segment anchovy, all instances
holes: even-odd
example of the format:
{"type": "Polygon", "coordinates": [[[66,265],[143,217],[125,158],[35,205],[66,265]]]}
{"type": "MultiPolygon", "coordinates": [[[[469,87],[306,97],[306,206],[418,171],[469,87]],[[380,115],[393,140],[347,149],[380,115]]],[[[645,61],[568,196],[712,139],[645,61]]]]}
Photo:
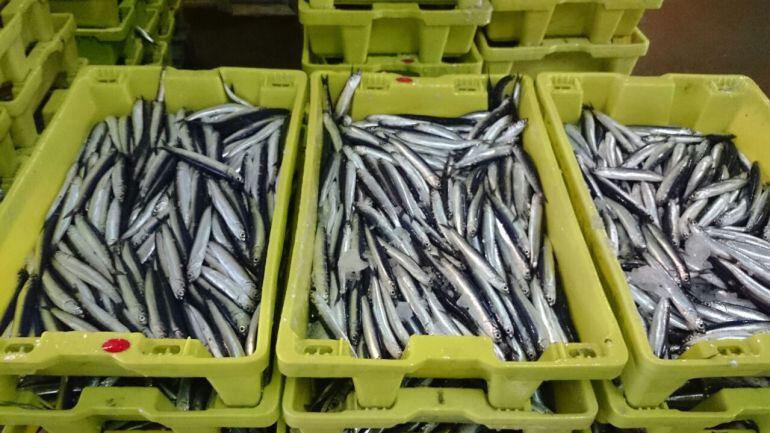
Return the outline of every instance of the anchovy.
{"type": "Polygon", "coordinates": [[[763,324],[770,315],[770,244],[761,238],[764,233],[770,233],[770,188],[762,184],[759,164],[750,162],[736,147],[730,135],[702,133],[684,128],[652,125],[626,126],[594,108],[584,108],[582,120],[564,126],[608,235],[626,275],[643,324],[647,329],[652,352],[660,358],[676,358],[699,342],[712,339],[743,338],[768,329],[763,324]],[[589,147],[597,136],[606,136],[605,140],[592,152],[589,147]],[[609,153],[607,149],[615,141],[619,152],[609,153]],[[746,326],[732,326],[735,321],[754,323],[746,326]]]}
{"type": "Polygon", "coordinates": [[[355,356],[374,358],[401,358],[411,335],[474,335],[492,339],[495,355],[506,361],[536,359],[551,343],[570,341],[563,327],[571,321],[558,285],[556,258],[545,227],[547,208],[546,191],[538,173],[538,162],[529,156],[522,141],[529,122],[518,114],[521,89],[520,78],[505,78],[490,100],[497,101],[488,111],[454,118],[393,114],[372,114],[362,120],[349,118],[350,104],[363,77],[354,73],[334,99],[327,85],[323,92],[329,96],[319,120],[328,134],[322,149],[325,162],[320,172],[309,301],[311,305],[310,332],[348,341],[355,356]],[[533,295],[529,285],[542,278],[542,287],[533,295]]]}
{"type": "Polygon", "coordinates": [[[225,103],[190,113],[184,108],[174,114],[166,112],[165,70],[161,71],[156,99],[135,101],[128,117],[109,117],[95,124],[85,140],[49,210],[38,248],[44,258],[31,277],[42,288],[24,300],[26,310],[39,310],[40,326],[23,327],[20,336],[38,335],[45,330],[140,332],[151,338],[198,338],[215,357],[251,355],[256,349],[264,260],[275,201],[276,186],[280,181],[285,125],[291,120],[285,110],[252,106],[222,81],[225,96],[235,103],[225,103]],[[228,144],[224,141],[230,137],[238,137],[228,144]]]}

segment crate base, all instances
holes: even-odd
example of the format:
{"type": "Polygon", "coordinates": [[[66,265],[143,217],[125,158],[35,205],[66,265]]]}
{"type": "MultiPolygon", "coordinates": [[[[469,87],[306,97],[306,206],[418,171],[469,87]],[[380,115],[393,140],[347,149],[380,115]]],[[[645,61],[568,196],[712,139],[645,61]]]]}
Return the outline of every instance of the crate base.
{"type": "Polygon", "coordinates": [[[468,1],[458,1],[456,7],[447,9],[422,9],[418,3],[402,3],[384,2],[370,4],[368,8],[346,9],[336,7],[332,1],[299,0],[298,7],[300,20],[312,51],[320,56],[342,57],[343,61],[350,64],[366,64],[368,55],[376,54],[391,55],[399,53],[415,53],[423,63],[440,63],[443,57],[462,55],[469,52],[478,26],[487,24],[493,8],[488,0],[468,1]]]}
{"type": "Polygon", "coordinates": [[[400,388],[395,402],[391,407],[374,410],[362,408],[358,405],[356,393],[349,395],[343,410],[339,412],[307,412],[306,407],[313,397],[313,381],[309,379],[287,378],[283,402],[283,413],[286,424],[302,433],[342,433],[350,429],[367,428],[375,429],[392,427],[405,423],[416,422],[465,423],[480,424],[495,430],[520,430],[525,433],[572,433],[590,426],[598,409],[589,381],[551,383],[555,413],[543,414],[532,411],[529,405],[521,410],[513,411],[503,411],[491,407],[482,389],[462,388],[400,388]]]}
{"type": "MultiPolygon", "coordinates": [[[[66,410],[44,410],[10,406],[0,406],[0,424],[8,426],[36,425],[44,428],[47,433],[102,433],[102,425],[107,421],[145,421],[159,424],[175,433],[220,433],[222,428],[264,428],[275,424],[279,420],[283,378],[275,367],[264,391],[264,397],[257,406],[250,408],[230,408],[217,399],[209,409],[198,411],[178,411],[174,405],[157,387],[93,387],[85,389],[74,408],[66,410]]],[[[28,404],[35,402],[36,397],[27,392],[16,392],[16,377],[8,376],[0,380],[2,400],[28,404]]]]}
{"type": "Polygon", "coordinates": [[[133,1],[124,1],[120,5],[120,14],[122,21],[116,27],[102,28],[78,28],[76,33],[78,49],[81,56],[87,58],[90,64],[95,65],[138,64],[129,62],[136,57],[137,46],[135,42],[138,38],[135,31],[135,27],[139,22],[139,6],[133,1]]]}
{"type": "Polygon", "coordinates": [[[595,44],[607,44],[614,38],[632,35],[646,10],[660,8],[663,0],[541,0],[534,2],[518,0],[492,0],[493,12],[489,23],[485,28],[488,39],[495,42],[506,43],[515,43],[520,46],[538,46],[549,38],[566,38],[583,37],[595,44]]]}
{"type": "Polygon", "coordinates": [[[156,45],[150,47],[146,50],[144,55],[143,64],[152,65],[159,65],[164,66],[169,64],[170,59],[170,55],[168,43],[162,41],[158,41],[156,45]]]}
{"type": "Polygon", "coordinates": [[[464,74],[477,74],[482,72],[483,61],[479,52],[474,43],[469,54],[449,59],[444,59],[439,63],[426,64],[419,61],[419,57],[411,54],[394,56],[381,56],[369,55],[365,64],[351,64],[341,63],[341,58],[332,59],[317,56],[310,52],[306,37],[302,58],[302,70],[308,74],[318,71],[330,71],[341,72],[361,69],[366,72],[389,72],[396,73],[406,76],[416,76],[433,77],[445,75],[464,74]]]}
{"type": "Polygon", "coordinates": [[[649,40],[637,29],[631,37],[619,38],[609,44],[593,44],[584,38],[562,39],[548,39],[539,47],[520,47],[500,46],[490,43],[483,31],[477,33],[476,42],[484,62],[484,72],[494,74],[523,73],[534,77],[541,72],[580,71],[594,71],[630,74],[641,56],[645,55],[649,46],[649,40]]]}
{"type": "Polygon", "coordinates": [[[73,14],[78,27],[86,27],[107,28],[120,25],[119,0],[99,1],[101,0],[49,0],[51,11],[57,13],[68,13],[73,14]]]}
{"type": "Polygon", "coordinates": [[[759,432],[765,433],[770,432],[770,389],[724,389],[710,396],[688,411],[670,409],[665,406],[656,408],[636,409],[630,406],[625,399],[621,390],[609,381],[593,383],[599,406],[597,421],[625,429],[645,429],[651,433],[708,433],[715,426],[736,421],[752,421],[757,424],[759,432]]]}

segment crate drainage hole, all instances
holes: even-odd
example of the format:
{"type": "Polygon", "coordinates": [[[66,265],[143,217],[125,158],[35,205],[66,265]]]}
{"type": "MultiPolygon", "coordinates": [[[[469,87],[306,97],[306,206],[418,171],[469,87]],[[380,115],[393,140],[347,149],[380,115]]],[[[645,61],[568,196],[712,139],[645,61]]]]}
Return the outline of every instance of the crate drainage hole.
{"type": "Polygon", "coordinates": [[[165,345],[163,346],[159,346],[154,348],[152,353],[162,355],[173,355],[181,353],[181,347],[177,345],[165,345]]]}
{"type": "Polygon", "coordinates": [[[6,353],[30,353],[33,349],[33,345],[29,344],[10,344],[5,350],[6,353]]]}
{"type": "Polygon", "coordinates": [[[722,78],[716,79],[712,82],[717,91],[727,93],[732,93],[738,91],[743,87],[743,83],[740,79],[731,77],[724,77],[722,78]]]}
{"type": "Polygon", "coordinates": [[[735,346],[728,346],[726,347],[719,347],[718,350],[719,353],[724,356],[730,356],[741,355],[743,354],[743,350],[739,347],[735,346]]]}
{"type": "Polygon", "coordinates": [[[305,349],[305,353],[311,355],[325,355],[330,354],[334,351],[331,347],[325,346],[310,346],[305,349]]]}
{"type": "Polygon", "coordinates": [[[552,78],[552,84],[555,91],[563,92],[575,90],[577,87],[577,81],[575,78],[567,76],[556,76],[552,78]]]}
{"type": "Polygon", "coordinates": [[[571,349],[569,353],[570,357],[575,358],[595,358],[596,354],[594,350],[592,349],[587,348],[584,348],[580,349],[571,349]]]}

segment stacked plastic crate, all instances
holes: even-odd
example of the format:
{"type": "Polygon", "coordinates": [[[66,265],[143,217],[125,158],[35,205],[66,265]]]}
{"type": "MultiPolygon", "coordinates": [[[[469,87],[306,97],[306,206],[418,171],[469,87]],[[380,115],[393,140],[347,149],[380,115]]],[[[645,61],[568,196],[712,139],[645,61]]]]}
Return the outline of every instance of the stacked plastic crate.
{"type": "Polygon", "coordinates": [[[3,25],[0,31],[0,125],[0,187],[4,192],[0,193],[0,199],[8,191],[19,168],[28,158],[45,123],[41,115],[44,106],[55,89],[67,87],[80,66],[74,37],[75,25],[72,16],[68,14],[52,14],[45,0],[12,0],[4,5],[0,13],[3,25]]]}
{"type": "Polygon", "coordinates": [[[180,6],[180,0],[51,0],[51,10],[72,13],[77,23],[77,40],[81,55],[88,59],[90,64],[101,65],[117,65],[164,64],[168,63],[168,42],[173,34],[175,25],[175,16],[180,6]]]}
{"type": "MultiPolygon", "coordinates": [[[[106,117],[130,114],[137,99],[152,100],[158,94],[160,78],[164,79],[165,102],[170,113],[183,108],[194,110],[228,102],[224,84],[237,89],[239,97],[253,105],[289,110],[291,117],[286,123],[281,165],[282,175],[277,191],[264,262],[255,348],[252,353],[238,357],[215,358],[199,339],[147,338],[142,333],[92,332],[46,332],[38,336],[15,337],[19,327],[10,326],[0,339],[0,351],[4,354],[0,380],[0,425],[6,426],[6,432],[23,431],[26,426],[39,426],[49,433],[92,433],[141,429],[171,430],[177,433],[226,432],[228,428],[272,428],[279,420],[283,381],[274,359],[274,317],[281,281],[280,272],[285,233],[292,231],[289,210],[293,188],[292,181],[300,146],[299,137],[306,100],[306,75],[299,71],[227,68],[205,71],[187,71],[155,66],[88,66],[79,75],[40,141],[29,165],[21,171],[0,212],[0,243],[0,287],[15,287],[18,271],[35,247],[46,214],[91,128],[106,117]]],[[[11,291],[4,291],[3,312],[19,325],[28,293],[26,288],[16,303],[10,300],[11,291]]]]}
{"type": "MultiPolygon", "coordinates": [[[[310,296],[320,177],[327,169],[323,162],[330,159],[323,126],[324,77],[328,77],[331,99],[338,97],[350,72],[318,72],[310,76],[311,88],[302,189],[290,271],[276,349],[282,373],[288,378],[284,398],[284,418],[288,426],[304,432],[340,432],[345,429],[394,427],[404,423],[474,423],[493,429],[510,429],[527,431],[570,432],[590,427],[598,410],[590,380],[615,378],[626,363],[627,353],[618,328],[593,267],[550,147],[531,77],[523,77],[519,115],[529,120],[522,141],[540,175],[547,204],[544,214],[560,216],[546,218],[548,234],[555,253],[566,303],[579,336],[576,342],[550,345],[537,360],[512,361],[499,358],[489,337],[475,336],[411,335],[402,356],[397,359],[368,359],[355,355],[346,340],[327,337],[316,325],[310,296]],[[317,402],[331,382],[348,390],[339,409],[324,411],[317,402]],[[550,411],[535,409],[532,403],[535,393],[543,398],[550,411]],[[422,379],[432,379],[429,386],[422,379]]],[[[496,84],[503,76],[478,74],[412,78],[390,73],[363,73],[350,114],[355,122],[371,114],[403,114],[423,116],[453,117],[487,108],[489,83],[496,84]]]]}
{"type": "Polygon", "coordinates": [[[726,134],[734,137],[734,145],[752,161],[758,161],[764,179],[770,159],[766,150],[770,143],[770,101],[753,81],[744,76],[671,74],[658,77],[638,77],[609,73],[545,73],[538,76],[537,89],[551,142],[585,238],[629,350],[629,360],[618,380],[594,383],[599,405],[597,420],[601,423],[623,429],[645,429],[649,432],[770,431],[770,389],[764,384],[770,372],[770,333],[757,334],[746,338],[736,337],[698,341],[676,358],[662,359],[654,354],[623,269],[605,231],[591,196],[564,126],[579,121],[583,106],[591,106],[627,125],[654,125],[690,128],[709,134],[726,134]]]}
{"type": "Polygon", "coordinates": [[[521,72],[534,76],[543,71],[599,71],[631,73],[639,57],[647,53],[649,42],[637,27],[646,10],[659,8],[663,0],[492,0],[493,11],[490,23],[476,35],[476,42],[484,62],[484,71],[491,73],[521,72]]]}
{"type": "Polygon", "coordinates": [[[123,64],[132,65],[141,63],[144,51],[144,43],[137,35],[136,27],[140,25],[139,16],[145,5],[144,0],[55,0],[51,2],[52,10],[73,13],[78,28],[76,33],[78,47],[82,56],[88,59],[89,64],[102,64],[106,65],[123,64]]]}
{"type": "Polygon", "coordinates": [[[144,57],[144,64],[163,65],[167,65],[171,63],[171,46],[175,33],[177,15],[181,6],[181,0],[153,0],[148,3],[147,8],[146,18],[141,21],[145,24],[143,28],[149,32],[154,42],[147,47],[144,57]],[[154,15],[158,15],[156,20],[154,15]]]}
{"type": "Polygon", "coordinates": [[[338,71],[349,71],[353,68],[372,72],[377,71],[399,72],[405,75],[432,76],[455,74],[480,73],[482,65],[481,58],[473,40],[478,27],[486,24],[489,20],[492,10],[489,0],[428,0],[401,3],[364,0],[299,0],[298,4],[300,21],[303,25],[305,36],[302,63],[303,70],[309,73],[317,70],[338,71]]]}

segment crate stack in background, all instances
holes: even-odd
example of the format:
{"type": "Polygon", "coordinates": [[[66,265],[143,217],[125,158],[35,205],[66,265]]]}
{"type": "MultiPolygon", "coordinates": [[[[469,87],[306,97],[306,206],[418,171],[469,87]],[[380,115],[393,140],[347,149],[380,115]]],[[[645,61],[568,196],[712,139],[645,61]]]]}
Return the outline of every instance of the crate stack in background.
{"type": "Polygon", "coordinates": [[[51,10],[72,13],[77,23],[77,43],[82,56],[95,65],[113,65],[168,64],[170,59],[169,46],[174,33],[176,16],[181,6],[181,0],[51,0],[51,10]]]}
{"type": "Polygon", "coordinates": [[[436,76],[448,74],[481,73],[482,61],[473,39],[478,27],[487,24],[493,10],[488,0],[428,0],[402,3],[352,0],[300,0],[298,4],[299,18],[304,30],[304,42],[302,65],[304,71],[310,73],[317,70],[338,71],[349,71],[353,68],[370,72],[385,71],[418,76],[436,76]]]}
{"type": "Polygon", "coordinates": [[[72,15],[50,12],[47,0],[13,0],[3,4],[0,14],[3,24],[0,32],[0,128],[0,201],[12,185],[17,172],[29,157],[48,119],[45,119],[46,106],[57,90],[66,88],[71,82],[81,65],[75,40],[75,24],[72,15]]]}
{"type": "Polygon", "coordinates": [[[639,58],[647,53],[649,41],[637,27],[646,10],[660,8],[663,0],[491,0],[493,8],[491,20],[476,36],[476,43],[483,59],[485,73],[525,73],[533,76],[546,71],[598,71],[630,73],[639,58]]]}

